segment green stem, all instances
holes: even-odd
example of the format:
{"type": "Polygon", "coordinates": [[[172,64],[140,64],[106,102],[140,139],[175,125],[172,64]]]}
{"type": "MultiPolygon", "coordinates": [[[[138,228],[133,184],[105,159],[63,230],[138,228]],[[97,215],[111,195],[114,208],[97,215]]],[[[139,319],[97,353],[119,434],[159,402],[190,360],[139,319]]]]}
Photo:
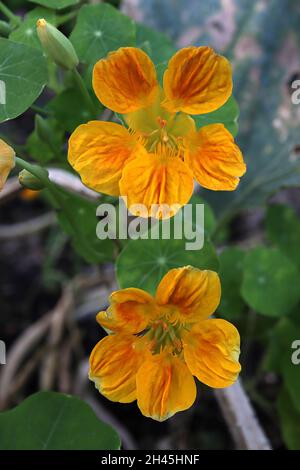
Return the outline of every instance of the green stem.
{"type": "Polygon", "coordinates": [[[15,25],[20,25],[22,21],[21,22],[21,18],[16,15],[6,6],[4,4],[1,0],[0,3],[0,10],[3,14],[5,16],[15,25]]]}
{"type": "Polygon", "coordinates": [[[73,19],[77,16],[78,12],[78,10],[75,10],[63,15],[59,16],[56,21],[56,25],[57,27],[64,24],[73,19]]]}
{"type": "Polygon", "coordinates": [[[49,111],[40,107],[40,106],[33,104],[32,104],[30,108],[37,113],[46,115],[47,116],[51,115],[52,113],[49,111]]]}
{"type": "Polygon", "coordinates": [[[85,101],[92,115],[96,115],[97,113],[93,102],[84,82],[81,76],[76,68],[75,67],[72,71],[74,79],[75,82],[85,101]]]}

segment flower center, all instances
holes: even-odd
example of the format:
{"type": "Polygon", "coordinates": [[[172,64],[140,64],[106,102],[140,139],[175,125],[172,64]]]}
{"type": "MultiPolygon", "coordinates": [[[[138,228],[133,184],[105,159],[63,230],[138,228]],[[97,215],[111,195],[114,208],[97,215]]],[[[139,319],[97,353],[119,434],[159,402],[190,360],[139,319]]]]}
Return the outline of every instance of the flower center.
{"type": "Polygon", "coordinates": [[[163,349],[168,348],[173,354],[178,355],[181,353],[182,349],[181,334],[180,336],[181,325],[178,324],[174,325],[171,324],[167,321],[163,320],[159,320],[152,323],[149,329],[145,332],[144,336],[149,340],[149,346],[152,354],[156,354],[160,353],[163,349]]]}

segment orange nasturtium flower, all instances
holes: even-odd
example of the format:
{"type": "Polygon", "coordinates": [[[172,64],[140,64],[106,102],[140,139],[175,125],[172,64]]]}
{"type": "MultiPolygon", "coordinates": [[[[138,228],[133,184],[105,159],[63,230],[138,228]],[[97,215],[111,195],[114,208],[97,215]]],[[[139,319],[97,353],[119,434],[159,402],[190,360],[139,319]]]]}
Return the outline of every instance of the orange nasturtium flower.
{"type": "Polygon", "coordinates": [[[98,323],[113,332],[96,344],[90,356],[90,371],[89,376],[101,394],[113,401],[127,403],[136,401],[143,415],[162,421],[181,411],[191,407],[196,397],[196,386],[194,376],[207,385],[216,388],[227,387],[235,382],[241,368],[238,361],[240,350],[240,338],[237,329],[230,323],[222,319],[209,319],[219,304],[221,291],[220,282],[217,273],[187,266],[170,270],[163,278],[158,286],[155,297],[140,289],[128,288],[112,293],[108,310],[97,315],[98,323]]]}
{"type": "Polygon", "coordinates": [[[147,214],[156,217],[162,217],[162,205],[177,206],[173,213],[188,202],[192,194],[194,177],[203,188],[214,190],[234,190],[246,169],[242,154],[231,135],[222,124],[212,124],[198,130],[191,115],[209,113],[221,107],[232,94],[232,76],[230,63],[208,47],[189,47],[179,50],[170,60],[163,78],[163,89],[158,83],[155,66],[147,54],[140,49],[124,46],[96,63],[93,74],[93,88],[99,100],[108,108],[122,114],[128,128],[113,122],[92,121],[78,127],[70,137],[68,161],[80,175],[85,184],[96,191],[115,196],[121,195],[134,215],[143,215],[139,209],[131,207],[142,203],[147,209],[147,214]],[[159,206],[153,210],[153,205],[159,206]]]}

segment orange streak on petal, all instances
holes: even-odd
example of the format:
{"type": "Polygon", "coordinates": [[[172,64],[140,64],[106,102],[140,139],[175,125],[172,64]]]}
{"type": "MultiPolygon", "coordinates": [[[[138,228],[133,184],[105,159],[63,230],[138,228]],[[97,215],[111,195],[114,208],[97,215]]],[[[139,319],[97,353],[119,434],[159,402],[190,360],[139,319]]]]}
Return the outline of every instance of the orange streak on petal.
{"type": "Polygon", "coordinates": [[[230,96],[232,92],[232,77],[231,66],[225,57],[218,55],[210,47],[188,47],[178,51],[170,60],[164,75],[164,89],[166,98],[162,105],[170,112],[182,111],[191,114],[198,114],[207,113],[215,110],[222,106],[230,96]]]}
{"type": "Polygon", "coordinates": [[[140,49],[132,47],[125,47],[110,53],[106,59],[102,59],[95,64],[93,75],[93,86],[95,93],[100,101],[107,107],[115,111],[123,114],[135,111],[140,108],[148,106],[154,102],[159,90],[156,74],[155,66],[147,54],[140,49]]]}
{"type": "Polygon", "coordinates": [[[241,367],[238,361],[240,350],[240,337],[236,328],[230,323],[221,319],[209,319],[198,323],[192,328],[191,332],[184,337],[184,356],[187,364],[192,374],[197,377],[200,381],[211,387],[218,388],[222,388],[232,385],[236,380],[241,369],[241,367]]]}
{"type": "Polygon", "coordinates": [[[196,388],[194,380],[186,365],[183,360],[164,351],[162,353],[149,357],[140,368],[137,375],[137,397],[138,405],[142,413],[146,416],[159,421],[163,421],[174,415],[177,412],[182,411],[192,406],[196,396],[196,388]]]}
{"type": "Polygon", "coordinates": [[[238,146],[235,144],[232,136],[222,124],[214,124],[203,127],[196,133],[191,133],[189,137],[189,144],[185,154],[185,161],[193,171],[195,177],[201,186],[211,190],[234,190],[237,186],[239,182],[239,178],[245,173],[246,169],[242,154],[238,146]]]}

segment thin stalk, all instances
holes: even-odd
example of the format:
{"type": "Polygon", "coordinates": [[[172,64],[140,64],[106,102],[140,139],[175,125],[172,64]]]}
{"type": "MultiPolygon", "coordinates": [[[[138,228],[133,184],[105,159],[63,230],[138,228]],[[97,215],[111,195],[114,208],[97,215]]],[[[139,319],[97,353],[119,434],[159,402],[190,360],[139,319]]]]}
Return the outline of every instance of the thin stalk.
{"type": "Polygon", "coordinates": [[[15,25],[20,25],[22,21],[20,17],[16,15],[1,1],[0,2],[0,10],[3,14],[5,16],[15,25]]]}
{"type": "Polygon", "coordinates": [[[97,114],[94,104],[89,93],[83,80],[81,76],[76,68],[75,67],[72,71],[72,72],[74,79],[75,82],[85,101],[89,109],[93,115],[97,114]]]}

